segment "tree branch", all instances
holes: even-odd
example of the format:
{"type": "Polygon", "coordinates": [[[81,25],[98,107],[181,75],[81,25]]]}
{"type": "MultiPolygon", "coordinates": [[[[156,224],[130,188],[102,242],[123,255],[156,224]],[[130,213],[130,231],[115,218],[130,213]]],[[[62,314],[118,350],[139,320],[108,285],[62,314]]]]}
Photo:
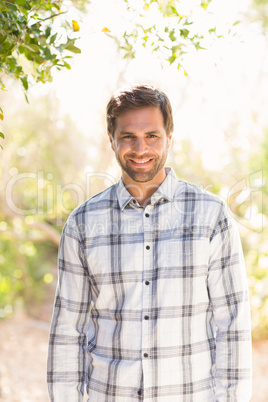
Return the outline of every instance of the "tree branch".
{"type": "Polygon", "coordinates": [[[60,15],[65,14],[68,12],[66,11],[64,12],[59,12],[61,13],[51,15],[51,16],[44,19],[41,20],[44,21],[51,19],[60,15]]]}
{"type": "MultiPolygon", "coordinates": [[[[4,216],[11,218],[19,218],[22,222],[23,225],[27,225],[28,226],[26,227],[34,228],[38,229],[46,234],[46,237],[50,240],[58,247],[60,243],[60,239],[61,237],[60,233],[49,224],[46,222],[35,222],[30,225],[28,225],[24,222],[24,219],[17,214],[13,212],[8,208],[4,207],[2,209],[4,216]]],[[[33,241],[34,241],[32,237],[31,239],[33,241]]]]}

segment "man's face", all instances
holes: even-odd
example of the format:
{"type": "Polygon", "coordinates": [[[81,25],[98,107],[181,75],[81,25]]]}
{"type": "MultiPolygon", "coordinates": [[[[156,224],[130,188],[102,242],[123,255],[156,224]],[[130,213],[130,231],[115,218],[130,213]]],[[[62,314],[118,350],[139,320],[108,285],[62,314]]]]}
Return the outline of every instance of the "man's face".
{"type": "Polygon", "coordinates": [[[116,123],[116,128],[113,139],[109,133],[112,149],[114,150],[116,158],[122,170],[123,179],[126,185],[132,181],[141,183],[163,181],[165,174],[164,166],[170,145],[172,135],[168,136],[164,127],[163,117],[160,109],[155,107],[150,107],[141,109],[127,111],[118,117],[116,123]]]}

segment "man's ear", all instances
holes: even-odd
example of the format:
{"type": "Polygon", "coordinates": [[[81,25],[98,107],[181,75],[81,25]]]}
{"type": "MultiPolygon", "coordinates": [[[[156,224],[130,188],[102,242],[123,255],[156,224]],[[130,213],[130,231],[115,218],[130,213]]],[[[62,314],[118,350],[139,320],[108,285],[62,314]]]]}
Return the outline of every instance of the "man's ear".
{"type": "Polygon", "coordinates": [[[168,139],[168,148],[170,148],[172,143],[173,133],[173,131],[169,134],[168,139]]]}
{"type": "Polygon", "coordinates": [[[114,152],[113,138],[112,135],[108,132],[107,132],[110,142],[111,147],[114,152]]]}

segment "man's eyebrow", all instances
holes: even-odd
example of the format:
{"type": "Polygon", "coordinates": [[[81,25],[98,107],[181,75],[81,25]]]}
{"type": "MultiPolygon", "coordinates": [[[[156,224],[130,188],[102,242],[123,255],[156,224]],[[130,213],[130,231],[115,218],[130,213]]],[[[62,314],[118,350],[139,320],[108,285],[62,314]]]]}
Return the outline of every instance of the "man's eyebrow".
{"type": "MultiPolygon", "coordinates": [[[[121,131],[120,130],[119,135],[135,135],[135,132],[127,131],[121,131]]],[[[158,130],[152,130],[150,131],[144,133],[146,134],[158,134],[161,132],[158,130]]]]}
{"type": "Polygon", "coordinates": [[[132,135],[136,133],[133,132],[125,131],[121,131],[120,130],[119,135],[126,135],[124,134],[132,135]]]}
{"type": "Polygon", "coordinates": [[[154,130],[146,132],[146,134],[158,134],[161,132],[158,130],[154,130]]]}

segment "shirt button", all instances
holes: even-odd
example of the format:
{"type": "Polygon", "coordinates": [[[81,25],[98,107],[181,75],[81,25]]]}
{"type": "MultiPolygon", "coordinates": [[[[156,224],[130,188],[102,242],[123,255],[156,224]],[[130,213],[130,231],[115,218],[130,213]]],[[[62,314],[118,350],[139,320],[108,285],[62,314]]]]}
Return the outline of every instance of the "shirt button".
{"type": "Polygon", "coordinates": [[[150,248],[150,246],[147,245],[146,248],[148,251],[150,248]]]}
{"type": "Polygon", "coordinates": [[[142,390],[138,390],[137,393],[140,397],[142,394],[142,390]]]}
{"type": "Polygon", "coordinates": [[[149,316],[145,315],[144,318],[145,320],[149,320],[149,316]]]}
{"type": "Polygon", "coordinates": [[[149,218],[147,217],[151,216],[147,213],[145,215],[145,217],[149,218]]]}
{"type": "Polygon", "coordinates": [[[148,353],[144,353],[143,357],[144,356],[146,359],[148,357],[148,353]]]}
{"type": "Polygon", "coordinates": [[[151,283],[149,281],[145,281],[145,284],[148,285],[151,283]]]}

